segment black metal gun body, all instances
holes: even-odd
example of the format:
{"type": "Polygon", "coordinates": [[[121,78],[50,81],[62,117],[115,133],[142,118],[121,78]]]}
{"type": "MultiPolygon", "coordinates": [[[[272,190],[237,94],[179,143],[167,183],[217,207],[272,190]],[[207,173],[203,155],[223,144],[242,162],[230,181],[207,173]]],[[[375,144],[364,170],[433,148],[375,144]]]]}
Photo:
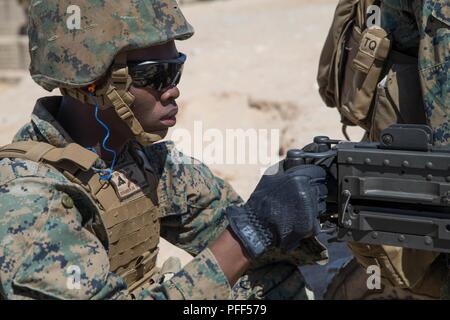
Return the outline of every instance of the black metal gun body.
{"type": "Polygon", "coordinates": [[[324,220],[334,220],[337,226],[337,239],[344,241],[352,241],[371,244],[382,244],[450,253],[450,149],[441,149],[432,147],[432,132],[429,127],[418,125],[395,125],[383,130],[380,143],[366,143],[340,142],[322,137],[315,138],[315,144],[319,146],[320,152],[290,151],[285,163],[294,163],[295,156],[326,167],[329,174],[328,185],[330,192],[328,200],[330,211],[324,220]]]}

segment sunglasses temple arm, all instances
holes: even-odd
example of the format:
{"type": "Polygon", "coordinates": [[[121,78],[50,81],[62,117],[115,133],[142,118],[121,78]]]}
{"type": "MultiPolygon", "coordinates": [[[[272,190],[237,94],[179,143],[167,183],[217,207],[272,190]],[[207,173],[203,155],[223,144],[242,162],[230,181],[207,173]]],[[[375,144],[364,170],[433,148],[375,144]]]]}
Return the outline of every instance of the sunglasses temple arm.
{"type": "Polygon", "coordinates": [[[182,72],[178,71],[171,84],[171,86],[175,86],[177,83],[181,75],[181,73],[182,72]]]}

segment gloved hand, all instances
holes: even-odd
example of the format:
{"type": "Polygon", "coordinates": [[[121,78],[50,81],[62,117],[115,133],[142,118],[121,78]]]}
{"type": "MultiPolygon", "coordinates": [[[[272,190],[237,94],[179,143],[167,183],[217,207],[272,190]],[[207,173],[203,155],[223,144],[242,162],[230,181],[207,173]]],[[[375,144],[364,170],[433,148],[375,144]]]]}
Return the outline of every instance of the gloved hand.
{"type": "MultiPolygon", "coordinates": [[[[226,212],[232,232],[237,236],[251,258],[256,259],[272,246],[287,251],[295,249],[302,239],[318,234],[320,227],[318,218],[321,213],[325,212],[326,206],[327,189],[325,184],[326,172],[323,168],[313,165],[301,165],[284,171],[281,165],[277,165],[278,171],[274,174],[265,174],[260,181],[246,204],[241,207],[234,206],[227,208],[226,212]]],[[[273,173],[273,167],[267,170],[273,173]]]]}

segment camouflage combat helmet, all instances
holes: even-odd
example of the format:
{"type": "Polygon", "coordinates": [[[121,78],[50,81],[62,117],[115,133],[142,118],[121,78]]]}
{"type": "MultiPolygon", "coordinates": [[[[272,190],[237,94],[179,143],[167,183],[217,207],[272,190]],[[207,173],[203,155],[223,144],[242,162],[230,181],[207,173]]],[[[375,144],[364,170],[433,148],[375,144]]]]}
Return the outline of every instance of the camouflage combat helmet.
{"type": "Polygon", "coordinates": [[[166,43],[172,40],[183,40],[192,36],[194,31],[183,15],[175,0],[106,1],[102,0],[53,0],[47,1],[33,0],[30,7],[29,32],[31,62],[30,73],[35,82],[50,91],[59,87],[63,95],[69,95],[85,103],[95,104],[94,98],[102,109],[113,107],[121,119],[125,121],[140,142],[145,144],[161,139],[161,134],[146,133],[130,109],[134,99],[129,90],[131,83],[126,64],[126,51],[143,48],[166,43]]]}

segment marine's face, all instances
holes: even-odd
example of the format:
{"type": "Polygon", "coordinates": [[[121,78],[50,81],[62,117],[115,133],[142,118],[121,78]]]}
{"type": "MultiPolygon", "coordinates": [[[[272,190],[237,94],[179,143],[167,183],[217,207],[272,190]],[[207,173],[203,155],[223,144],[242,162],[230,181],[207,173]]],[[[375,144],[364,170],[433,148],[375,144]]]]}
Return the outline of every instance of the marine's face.
{"type": "MultiPolygon", "coordinates": [[[[159,91],[146,87],[139,87],[131,86],[130,91],[135,97],[135,101],[132,110],[136,117],[143,127],[146,132],[150,132],[161,131],[173,126],[176,124],[176,115],[178,112],[178,107],[175,101],[179,96],[180,92],[176,86],[170,86],[159,91]]],[[[173,41],[163,45],[131,51],[127,55],[129,61],[145,61],[164,60],[177,58],[179,54],[173,41]]]]}

